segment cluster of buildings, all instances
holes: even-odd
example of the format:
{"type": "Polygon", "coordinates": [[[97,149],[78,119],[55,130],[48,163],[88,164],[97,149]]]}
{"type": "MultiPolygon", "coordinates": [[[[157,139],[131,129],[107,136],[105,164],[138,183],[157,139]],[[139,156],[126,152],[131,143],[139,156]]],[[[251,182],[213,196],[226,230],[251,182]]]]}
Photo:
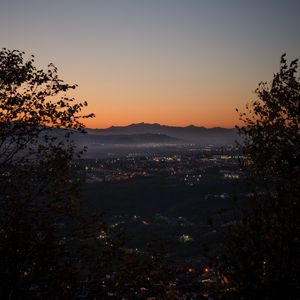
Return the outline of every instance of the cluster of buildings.
{"type": "Polygon", "coordinates": [[[77,165],[86,183],[107,182],[114,182],[128,180],[139,177],[162,176],[176,182],[182,182],[189,186],[195,186],[208,179],[229,180],[238,180],[243,177],[243,173],[239,168],[239,159],[242,159],[236,155],[221,154],[210,154],[204,152],[200,154],[191,153],[171,155],[147,156],[136,157],[129,155],[124,157],[100,159],[88,159],[77,161],[77,165]]]}

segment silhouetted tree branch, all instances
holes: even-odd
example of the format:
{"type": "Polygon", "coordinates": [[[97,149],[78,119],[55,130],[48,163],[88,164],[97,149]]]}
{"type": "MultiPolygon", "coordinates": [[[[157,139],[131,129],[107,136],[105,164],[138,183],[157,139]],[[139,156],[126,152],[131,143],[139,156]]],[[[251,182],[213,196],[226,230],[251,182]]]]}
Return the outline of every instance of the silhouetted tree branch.
{"type": "Polygon", "coordinates": [[[221,273],[229,278],[231,287],[236,292],[227,296],[234,299],[285,299],[298,299],[300,287],[299,282],[300,263],[299,258],[300,249],[299,222],[300,148],[300,83],[297,74],[298,60],[287,63],[286,56],[282,55],[280,63],[280,71],[275,74],[270,84],[264,82],[260,83],[256,91],[257,99],[247,105],[247,111],[240,114],[240,118],[245,124],[238,128],[246,141],[242,147],[245,156],[244,167],[249,172],[257,192],[252,198],[251,207],[244,215],[240,223],[232,227],[226,243],[225,252],[221,260],[221,273]]]}
{"type": "Polygon", "coordinates": [[[94,117],[91,115],[79,115],[83,107],[88,106],[86,102],[76,104],[75,99],[67,97],[67,91],[77,86],[64,83],[58,76],[57,69],[53,64],[49,65],[46,71],[38,69],[34,66],[34,56],[25,61],[25,53],[15,50],[2,49],[0,53],[0,186],[1,190],[0,201],[1,205],[0,224],[0,295],[1,299],[56,299],[60,297],[66,298],[70,294],[72,283],[75,279],[71,271],[71,264],[61,241],[63,234],[55,224],[78,211],[77,183],[73,179],[73,171],[72,160],[76,152],[75,147],[70,138],[72,130],[83,130],[82,118],[94,117]]]}

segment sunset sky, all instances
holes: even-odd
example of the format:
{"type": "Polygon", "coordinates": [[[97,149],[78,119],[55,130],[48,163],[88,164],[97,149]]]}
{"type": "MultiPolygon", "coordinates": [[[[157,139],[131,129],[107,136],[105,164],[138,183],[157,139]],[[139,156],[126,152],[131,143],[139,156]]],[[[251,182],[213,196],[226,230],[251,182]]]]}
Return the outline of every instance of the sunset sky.
{"type": "Polygon", "coordinates": [[[254,91],[259,81],[268,81],[272,79],[272,74],[278,71],[280,55],[286,52],[289,60],[300,57],[300,0],[251,0],[68,0],[0,0],[0,47],[21,50],[36,56],[36,64],[44,69],[50,61],[58,67],[60,77],[69,83],[77,83],[79,86],[75,93],[76,99],[89,101],[88,112],[96,113],[96,118],[86,123],[87,126],[100,128],[142,122],[184,126],[191,124],[211,127],[215,126],[232,127],[239,121],[235,108],[243,108],[246,102],[254,97],[254,91]]]}

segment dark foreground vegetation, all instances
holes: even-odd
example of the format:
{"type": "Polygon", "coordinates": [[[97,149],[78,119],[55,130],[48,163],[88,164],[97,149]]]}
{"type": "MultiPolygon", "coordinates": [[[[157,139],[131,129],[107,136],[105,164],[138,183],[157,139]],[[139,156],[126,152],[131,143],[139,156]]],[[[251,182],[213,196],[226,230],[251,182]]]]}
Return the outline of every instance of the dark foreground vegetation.
{"type": "Polygon", "coordinates": [[[270,84],[261,83],[256,91],[257,97],[240,116],[245,125],[239,128],[245,140],[238,158],[226,158],[222,149],[223,158],[202,152],[192,155],[149,157],[131,159],[91,161],[78,159],[82,153],[72,142],[72,132],[84,130],[80,119],[94,115],[81,115],[81,111],[88,103],[76,103],[74,99],[67,97],[67,91],[77,87],[60,81],[54,65],[50,64],[45,72],[36,68],[32,57],[26,61],[22,52],[3,49],[0,53],[0,186],[0,299],[299,299],[299,167],[300,155],[299,151],[300,85],[297,75],[297,60],[288,64],[284,55],[281,59],[281,68],[270,84]]]}

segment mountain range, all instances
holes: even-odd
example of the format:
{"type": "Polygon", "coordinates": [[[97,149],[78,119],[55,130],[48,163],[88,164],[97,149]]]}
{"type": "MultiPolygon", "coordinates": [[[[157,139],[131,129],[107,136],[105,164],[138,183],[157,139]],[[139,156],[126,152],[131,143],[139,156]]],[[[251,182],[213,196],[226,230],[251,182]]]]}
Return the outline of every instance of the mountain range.
{"type": "Polygon", "coordinates": [[[108,145],[127,145],[150,144],[181,144],[184,142],[173,137],[163,134],[146,133],[132,134],[99,134],[91,133],[87,132],[87,134],[75,134],[75,141],[83,145],[86,144],[87,146],[90,145],[96,146],[98,144],[99,146],[108,145]]]}
{"type": "Polygon", "coordinates": [[[234,128],[224,128],[218,127],[210,128],[200,127],[192,125],[184,127],[161,125],[157,123],[152,124],[146,123],[138,123],[125,126],[114,126],[104,129],[86,129],[87,133],[83,139],[86,140],[86,139],[94,142],[98,141],[102,144],[123,144],[154,143],[178,143],[176,144],[193,143],[203,145],[213,144],[214,145],[221,145],[234,144],[235,142],[240,140],[237,130],[234,128]]]}

